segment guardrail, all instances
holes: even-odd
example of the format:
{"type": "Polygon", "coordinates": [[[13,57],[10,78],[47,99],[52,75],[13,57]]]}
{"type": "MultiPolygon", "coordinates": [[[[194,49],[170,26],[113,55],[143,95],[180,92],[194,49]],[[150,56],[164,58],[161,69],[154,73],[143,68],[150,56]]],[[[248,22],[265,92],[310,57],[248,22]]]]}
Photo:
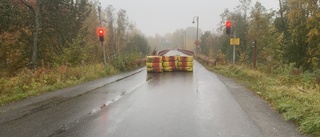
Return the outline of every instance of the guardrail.
{"type": "Polygon", "coordinates": [[[183,53],[191,56],[195,56],[197,54],[193,51],[180,49],[177,50],[183,53]]]}
{"type": "Polygon", "coordinates": [[[193,51],[187,50],[179,49],[177,50],[183,53],[188,55],[193,56],[197,59],[204,62],[205,63],[210,66],[216,65],[216,61],[213,60],[208,58],[208,57],[202,55],[198,55],[193,51]]]}
{"type": "Polygon", "coordinates": [[[197,59],[205,63],[210,66],[212,66],[216,65],[216,61],[209,59],[207,58],[209,57],[199,55],[195,57],[197,58],[197,59]]]}
{"type": "Polygon", "coordinates": [[[135,65],[140,66],[145,64],[146,59],[145,58],[143,59],[139,59],[134,62],[126,63],[126,67],[130,67],[135,66],[135,65]]]}
{"type": "MultiPolygon", "coordinates": [[[[127,65],[124,66],[128,67],[137,66],[135,65],[139,66],[144,65],[146,61],[146,58],[142,59],[139,59],[133,62],[129,62],[125,64],[127,65]]],[[[156,55],[161,56],[162,56],[170,51],[170,49],[168,49],[164,50],[158,51],[156,55]]]]}
{"type": "Polygon", "coordinates": [[[170,51],[170,49],[168,49],[164,50],[158,51],[157,55],[162,56],[170,51]]]}

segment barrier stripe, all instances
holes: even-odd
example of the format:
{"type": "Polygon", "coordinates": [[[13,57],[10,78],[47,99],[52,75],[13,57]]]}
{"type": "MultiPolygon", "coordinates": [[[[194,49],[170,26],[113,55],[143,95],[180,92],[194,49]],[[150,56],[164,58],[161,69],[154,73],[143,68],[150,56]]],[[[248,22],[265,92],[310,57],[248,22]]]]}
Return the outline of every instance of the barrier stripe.
{"type": "Polygon", "coordinates": [[[162,56],[147,56],[146,58],[146,62],[152,63],[161,62],[162,62],[162,56]]]}
{"type": "Polygon", "coordinates": [[[167,62],[172,62],[177,61],[177,56],[162,56],[162,61],[167,62]]]}
{"type": "Polygon", "coordinates": [[[178,69],[179,71],[183,71],[192,72],[193,71],[193,67],[179,67],[178,69]]]}
{"type": "Polygon", "coordinates": [[[193,67],[193,64],[195,63],[191,62],[178,62],[178,66],[181,67],[193,67]]]}
{"type": "Polygon", "coordinates": [[[165,67],[164,66],[163,71],[167,72],[178,71],[178,67],[165,67]]]}
{"type": "Polygon", "coordinates": [[[178,62],[163,62],[163,67],[171,67],[178,66],[178,62]]]}
{"type": "Polygon", "coordinates": [[[156,67],[152,68],[147,68],[147,72],[155,72],[159,73],[163,72],[163,68],[161,67],[156,67]]]}
{"type": "Polygon", "coordinates": [[[178,56],[178,61],[181,62],[193,62],[193,56],[178,56]]]}
{"type": "Polygon", "coordinates": [[[152,68],[157,67],[155,68],[159,67],[163,67],[162,63],[160,62],[155,63],[151,63],[147,62],[146,65],[146,67],[150,68],[154,67],[152,68]]]}

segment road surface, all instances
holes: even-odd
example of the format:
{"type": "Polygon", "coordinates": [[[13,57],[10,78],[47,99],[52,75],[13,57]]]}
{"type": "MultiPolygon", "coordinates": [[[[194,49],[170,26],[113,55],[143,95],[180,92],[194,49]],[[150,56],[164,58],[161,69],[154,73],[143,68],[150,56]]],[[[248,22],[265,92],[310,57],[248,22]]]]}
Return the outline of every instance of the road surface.
{"type": "MultiPolygon", "coordinates": [[[[279,114],[274,111],[261,99],[235,82],[229,79],[206,70],[202,65],[195,61],[194,68],[194,72],[181,72],[147,73],[144,67],[133,71],[89,82],[76,86],[53,92],[0,107],[0,137],[7,137],[110,137],[227,137],[302,137],[296,126],[289,122],[285,122],[279,114]]],[[[167,55],[183,54],[177,51],[170,51],[167,55]]]]}

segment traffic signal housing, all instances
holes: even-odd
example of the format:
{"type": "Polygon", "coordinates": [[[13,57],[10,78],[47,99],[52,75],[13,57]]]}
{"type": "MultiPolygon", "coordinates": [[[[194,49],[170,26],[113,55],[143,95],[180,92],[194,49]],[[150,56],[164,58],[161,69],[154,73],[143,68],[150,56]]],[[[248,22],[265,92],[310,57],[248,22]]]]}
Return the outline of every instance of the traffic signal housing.
{"type": "Polygon", "coordinates": [[[105,34],[104,29],[100,28],[99,28],[98,31],[99,38],[100,42],[104,42],[104,32],[105,34]]]}
{"type": "Polygon", "coordinates": [[[232,23],[229,21],[227,21],[226,24],[226,34],[229,35],[231,34],[231,29],[232,23]]]}

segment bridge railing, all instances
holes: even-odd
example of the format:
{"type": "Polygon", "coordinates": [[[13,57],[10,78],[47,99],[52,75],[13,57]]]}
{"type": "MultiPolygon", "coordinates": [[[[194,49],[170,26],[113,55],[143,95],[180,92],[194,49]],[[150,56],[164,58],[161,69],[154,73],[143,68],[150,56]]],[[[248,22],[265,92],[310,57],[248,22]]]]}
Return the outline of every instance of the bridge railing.
{"type": "Polygon", "coordinates": [[[157,55],[162,56],[170,51],[170,49],[165,49],[167,50],[162,50],[157,52],[157,55]]]}
{"type": "Polygon", "coordinates": [[[188,55],[193,56],[197,59],[204,62],[205,63],[210,66],[216,65],[216,61],[212,60],[214,59],[209,59],[209,58],[200,54],[196,54],[194,51],[179,49],[177,50],[183,53],[188,55]]]}
{"type": "Polygon", "coordinates": [[[177,50],[185,54],[192,56],[196,56],[196,53],[195,52],[190,50],[179,49],[177,50]]]}
{"type": "Polygon", "coordinates": [[[196,58],[201,61],[205,63],[210,66],[212,66],[216,65],[216,61],[213,60],[208,58],[208,57],[201,55],[197,55],[196,58]]]}

